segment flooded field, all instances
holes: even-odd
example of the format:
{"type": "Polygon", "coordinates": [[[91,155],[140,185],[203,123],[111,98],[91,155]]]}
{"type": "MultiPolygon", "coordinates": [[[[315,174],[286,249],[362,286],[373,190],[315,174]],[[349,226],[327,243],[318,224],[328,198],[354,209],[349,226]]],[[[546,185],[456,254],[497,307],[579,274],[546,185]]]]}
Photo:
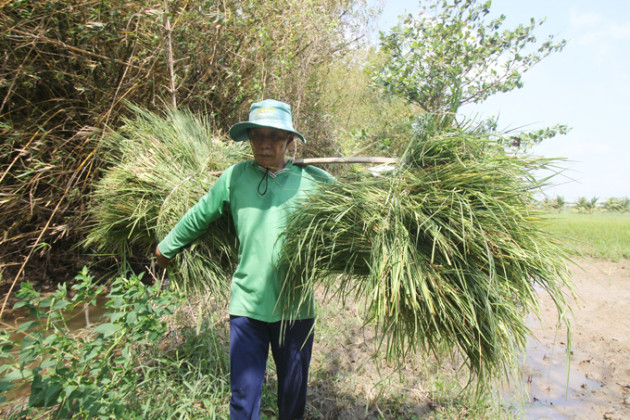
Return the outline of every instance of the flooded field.
{"type": "Polygon", "coordinates": [[[523,361],[523,401],[517,402],[516,414],[526,420],[541,419],[598,419],[621,420],[630,418],[630,321],[630,268],[627,264],[592,260],[580,261],[581,268],[574,267],[573,271],[578,299],[572,319],[573,332],[569,367],[566,355],[566,330],[557,328],[557,314],[549,297],[541,294],[542,320],[532,319],[531,326],[533,334],[523,361]]]}

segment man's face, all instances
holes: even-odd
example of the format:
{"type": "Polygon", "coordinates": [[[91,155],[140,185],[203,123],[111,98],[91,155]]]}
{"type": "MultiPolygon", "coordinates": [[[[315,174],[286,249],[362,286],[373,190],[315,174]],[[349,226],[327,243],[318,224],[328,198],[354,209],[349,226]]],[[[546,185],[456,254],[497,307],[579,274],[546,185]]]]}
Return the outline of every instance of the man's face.
{"type": "Polygon", "coordinates": [[[249,130],[249,136],[253,154],[256,161],[259,165],[275,171],[285,166],[285,153],[288,146],[293,140],[293,134],[289,132],[282,130],[267,128],[254,128],[249,130]]]}

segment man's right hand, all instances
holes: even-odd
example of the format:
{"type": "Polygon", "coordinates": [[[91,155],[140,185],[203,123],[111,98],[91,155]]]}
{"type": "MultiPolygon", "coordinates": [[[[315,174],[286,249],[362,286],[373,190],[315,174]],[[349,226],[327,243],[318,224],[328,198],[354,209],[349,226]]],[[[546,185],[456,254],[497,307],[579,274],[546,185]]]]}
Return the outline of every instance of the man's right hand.
{"type": "Polygon", "coordinates": [[[155,253],[158,265],[162,268],[164,268],[164,269],[171,263],[172,259],[168,258],[161,254],[161,253],[156,245],[155,253]]]}

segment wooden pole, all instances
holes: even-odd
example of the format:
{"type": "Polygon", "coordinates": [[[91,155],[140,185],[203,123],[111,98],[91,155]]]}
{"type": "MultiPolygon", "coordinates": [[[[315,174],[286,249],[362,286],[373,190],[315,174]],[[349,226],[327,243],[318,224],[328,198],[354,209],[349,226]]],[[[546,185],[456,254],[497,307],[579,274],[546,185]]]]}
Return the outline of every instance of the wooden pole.
{"type": "MultiPolygon", "coordinates": [[[[400,161],[396,158],[378,157],[324,157],[320,158],[309,158],[295,159],[293,164],[300,166],[312,164],[337,164],[335,163],[344,164],[353,163],[376,164],[382,164],[397,163],[400,161]]],[[[221,175],[224,171],[211,171],[209,175],[217,176],[221,175]]]]}
{"type": "Polygon", "coordinates": [[[398,159],[393,158],[381,157],[323,157],[321,158],[311,158],[295,159],[293,163],[296,165],[323,164],[346,163],[361,163],[380,164],[397,163],[398,159]]]}

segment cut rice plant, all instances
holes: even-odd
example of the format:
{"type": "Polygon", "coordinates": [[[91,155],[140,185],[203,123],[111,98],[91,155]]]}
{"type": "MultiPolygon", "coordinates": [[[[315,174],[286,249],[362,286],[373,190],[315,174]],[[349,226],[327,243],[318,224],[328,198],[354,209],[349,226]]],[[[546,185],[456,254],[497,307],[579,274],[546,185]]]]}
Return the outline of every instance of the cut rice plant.
{"type": "Polygon", "coordinates": [[[398,170],[376,177],[358,172],[344,177],[308,199],[291,217],[284,236],[283,260],[288,266],[280,303],[290,318],[292,314],[288,308],[309,301],[314,286],[323,287],[327,293],[365,301],[365,322],[374,325],[383,338],[382,345],[391,361],[405,361],[410,354],[420,351],[438,356],[456,353],[462,356],[473,377],[483,386],[492,377],[509,377],[526,342],[528,331],[526,315],[539,312],[535,291],[539,288],[550,294],[558,309],[559,318],[568,325],[566,293],[571,293],[568,255],[561,244],[542,229],[542,222],[532,205],[534,192],[544,184],[533,176],[534,171],[553,165],[553,160],[530,157],[507,156],[494,140],[451,128],[420,137],[412,141],[398,170]]]}
{"type": "MultiPolygon", "coordinates": [[[[156,245],[191,207],[209,190],[221,170],[243,159],[246,148],[234,142],[225,142],[212,133],[210,121],[183,111],[172,111],[163,117],[135,107],[137,118],[126,120],[122,128],[108,135],[106,157],[108,168],[102,178],[95,186],[90,213],[93,222],[84,245],[94,247],[97,251],[116,256],[122,270],[128,270],[128,262],[134,255],[144,258],[152,256],[156,245]]],[[[236,263],[236,237],[230,217],[225,217],[213,223],[207,233],[192,243],[190,247],[179,254],[169,269],[170,280],[183,289],[207,290],[224,295],[229,289],[229,279],[236,263]]]]}

